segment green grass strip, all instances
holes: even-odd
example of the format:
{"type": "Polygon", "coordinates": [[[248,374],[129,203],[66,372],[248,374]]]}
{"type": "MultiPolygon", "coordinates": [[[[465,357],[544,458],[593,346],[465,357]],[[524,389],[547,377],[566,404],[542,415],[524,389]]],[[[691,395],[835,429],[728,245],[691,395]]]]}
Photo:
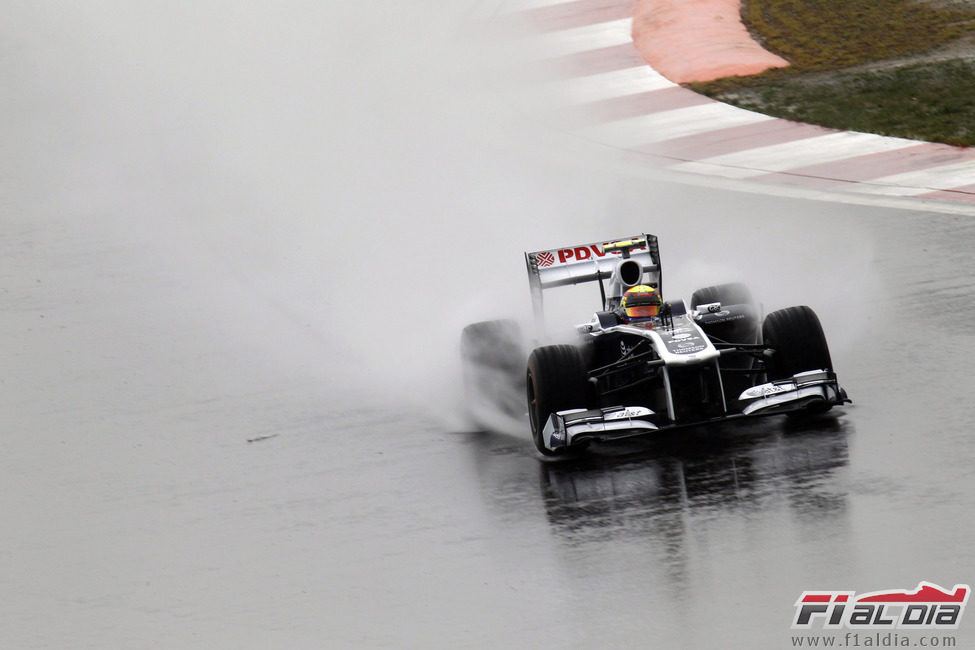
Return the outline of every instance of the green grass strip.
{"type": "Polygon", "coordinates": [[[959,58],[937,62],[910,63],[910,59],[975,33],[975,13],[908,0],[744,0],[741,16],[755,38],[767,48],[790,61],[791,66],[748,77],[731,77],[710,82],[689,84],[692,89],[721,101],[779,117],[836,128],[967,146],[975,145],[975,60],[959,58]],[[896,65],[880,63],[892,59],[901,61],[896,65]]]}
{"type": "Polygon", "coordinates": [[[835,69],[927,51],[957,39],[970,32],[974,16],[968,12],[931,6],[910,0],[745,0],[740,14],[747,28],[755,34],[766,48],[788,60],[799,71],[835,69]]]}

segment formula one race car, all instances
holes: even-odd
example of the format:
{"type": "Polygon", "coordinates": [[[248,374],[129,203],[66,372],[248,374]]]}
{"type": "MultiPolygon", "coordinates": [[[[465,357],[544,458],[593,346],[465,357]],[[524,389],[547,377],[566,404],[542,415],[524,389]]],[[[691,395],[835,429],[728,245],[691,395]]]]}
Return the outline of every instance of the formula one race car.
{"type": "Polygon", "coordinates": [[[761,322],[747,286],[736,283],[701,288],[692,294],[689,305],[682,300],[658,301],[658,308],[640,312],[627,308],[628,295],[660,296],[662,277],[657,237],[645,233],[631,238],[525,253],[536,321],[543,321],[543,293],[550,288],[590,282],[598,283],[603,305],[589,322],[576,326],[576,343],[544,345],[527,354],[515,321],[486,321],[467,326],[462,333],[461,344],[467,394],[513,415],[524,415],[525,402],[512,398],[512,388],[523,386],[534,444],[542,454],[553,455],[597,441],[608,441],[681,427],[784,412],[796,417],[822,412],[850,401],[837,381],[825,336],[816,314],[806,305],[770,312],[761,322]]]}

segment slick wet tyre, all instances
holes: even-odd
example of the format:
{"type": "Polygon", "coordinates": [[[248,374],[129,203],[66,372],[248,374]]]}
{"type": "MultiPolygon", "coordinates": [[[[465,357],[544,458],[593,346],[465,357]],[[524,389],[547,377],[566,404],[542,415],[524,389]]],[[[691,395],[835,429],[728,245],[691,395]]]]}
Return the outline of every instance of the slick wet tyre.
{"type": "Polygon", "coordinates": [[[528,360],[527,373],[527,401],[533,441],[539,452],[545,455],[556,455],[562,451],[553,451],[546,448],[543,441],[542,432],[552,413],[562,410],[577,408],[585,408],[587,400],[585,364],[580,349],[571,345],[552,345],[538,348],[533,351],[528,360]]]}
{"type": "MultiPolygon", "coordinates": [[[[477,411],[481,407],[503,413],[509,416],[522,418],[524,413],[522,399],[525,362],[526,355],[523,348],[520,328],[517,322],[510,320],[494,320],[474,323],[467,326],[462,330],[460,342],[464,393],[469,410],[477,411]]],[[[491,426],[484,421],[480,424],[491,426]]],[[[483,420],[475,416],[475,420],[483,420]]]]}
{"type": "Polygon", "coordinates": [[[493,320],[470,324],[463,329],[461,335],[461,354],[464,361],[508,371],[521,370],[525,359],[521,344],[521,332],[518,323],[512,320],[493,320]]]}
{"type": "Polygon", "coordinates": [[[698,289],[692,295],[690,303],[691,309],[696,309],[701,305],[720,302],[723,308],[732,305],[741,306],[736,310],[745,317],[724,323],[715,324],[705,327],[706,332],[713,338],[732,343],[752,344],[758,342],[759,326],[759,320],[750,289],[744,283],[727,283],[698,289]]]}
{"type": "MultiPolygon", "coordinates": [[[[691,295],[691,308],[696,309],[701,305],[719,302],[724,306],[736,305],[735,310],[742,317],[725,322],[706,325],[704,329],[707,335],[714,341],[744,344],[754,344],[759,342],[761,324],[750,289],[744,283],[727,283],[698,289],[691,295]]],[[[742,391],[753,385],[754,375],[746,373],[755,367],[754,359],[747,356],[732,356],[722,359],[721,365],[724,370],[735,371],[725,373],[722,378],[725,391],[725,399],[729,405],[737,404],[737,400],[742,391]]]]}
{"type": "Polygon", "coordinates": [[[692,293],[690,304],[691,309],[696,309],[699,305],[720,302],[724,305],[745,304],[753,305],[753,299],[749,289],[744,283],[728,283],[701,288],[692,293]]]}
{"type": "Polygon", "coordinates": [[[818,317],[812,309],[806,306],[796,306],[772,312],[766,316],[763,325],[763,343],[772,351],[766,363],[766,371],[769,380],[786,379],[797,373],[812,370],[832,370],[832,363],[826,339],[818,317]]]}

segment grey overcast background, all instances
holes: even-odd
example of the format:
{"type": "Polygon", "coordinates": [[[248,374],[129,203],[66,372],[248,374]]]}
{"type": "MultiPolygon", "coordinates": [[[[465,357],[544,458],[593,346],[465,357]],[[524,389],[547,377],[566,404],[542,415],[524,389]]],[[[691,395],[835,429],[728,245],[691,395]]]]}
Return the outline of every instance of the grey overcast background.
{"type": "MultiPolygon", "coordinates": [[[[773,198],[655,182],[551,127],[559,107],[546,104],[517,40],[484,35],[488,3],[39,2],[7,2],[0,30],[0,209],[0,512],[0,646],[13,648],[502,647],[786,647],[794,600],[803,589],[907,589],[926,579],[947,587],[971,581],[972,296],[971,218],[773,198]],[[567,465],[540,462],[523,430],[481,434],[464,418],[456,355],[459,329],[474,319],[524,314],[528,304],[521,251],[631,234],[646,229],[661,235],[667,297],[686,297],[698,285],[747,280],[768,309],[806,302],[820,313],[854,407],[809,428],[791,429],[776,420],[621,446],[567,465]]],[[[557,307],[568,319],[587,320],[592,296],[557,307]]]]}

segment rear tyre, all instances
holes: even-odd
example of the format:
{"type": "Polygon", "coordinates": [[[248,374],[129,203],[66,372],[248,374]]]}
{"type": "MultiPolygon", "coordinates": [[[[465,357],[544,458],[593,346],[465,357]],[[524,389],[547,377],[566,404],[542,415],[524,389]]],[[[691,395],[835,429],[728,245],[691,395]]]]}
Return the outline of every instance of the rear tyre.
{"type": "MultiPolygon", "coordinates": [[[[732,305],[744,306],[736,311],[745,317],[729,321],[704,325],[703,329],[713,341],[743,344],[755,344],[759,342],[760,322],[750,289],[744,283],[727,283],[698,289],[691,296],[691,310],[701,305],[720,302],[723,308],[732,305]]],[[[721,360],[721,368],[728,371],[722,377],[726,401],[730,409],[735,410],[740,393],[753,385],[755,375],[748,372],[754,369],[756,364],[752,356],[734,355],[721,360]]]]}
{"type": "Polygon", "coordinates": [[[540,453],[549,456],[561,454],[563,450],[553,451],[545,447],[542,435],[544,428],[552,413],[562,410],[574,408],[583,408],[587,407],[586,370],[582,354],[577,347],[570,345],[551,345],[535,349],[529,357],[527,367],[527,401],[533,442],[540,453]]]}
{"type": "Polygon", "coordinates": [[[744,283],[728,283],[701,288],[693,293],[691,299],[691,309],[696,309],[699,305],[719,302],[723,305],[742,304],[753,304],[753,299],[749,289],[744,283]]]}
{"type": "Polygon", "coordinates": [[[717,323],[705,326],[706,332],[712,337],[725,342],[751,344],[758,342],[759,326],[759,320],[752,295],[748,287],[742,283],[728,283],[699,289],[692,294],[691,301],[691,309],[696,309],[701,305],[720,302],[723,308],[732,305],[746,306],[739,311],[746,317],[722,323],[717,323]]]}
{"type": "Polygon", "coordinates": [[[493,320],[470,324],[463,329],[461,335],[461,354],[465,361],[507,370],[520,369],[525,361],[521,343],[521,332],[518,323],[513,320],[493,320]]]}
{"type": "Polygon", "coordinates": [[[525,358],[520,328],[517,322],[510,320],[493,320],[470,324],[462,330],[460,343],[462,363],[464,390],[468,404],[480,404],[512,416],[523,414],[521,397],[525,358]]]}

